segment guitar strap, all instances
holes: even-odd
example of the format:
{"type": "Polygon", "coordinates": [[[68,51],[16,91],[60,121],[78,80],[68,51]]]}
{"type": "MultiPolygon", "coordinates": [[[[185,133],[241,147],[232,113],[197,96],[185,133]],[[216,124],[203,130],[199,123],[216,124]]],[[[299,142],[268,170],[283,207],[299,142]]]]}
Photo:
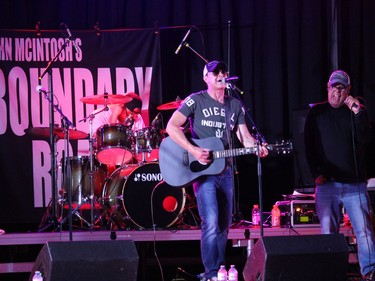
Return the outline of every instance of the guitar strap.
{"type": "MultiPolygon", "coordinates": [[[[228,148],[231,149],[233,148],[231,133],[231,125],[230,120],[231,112],[230,105],[230,101],[228,96],[224,96],[225,117],[226,121],[226,126],[227,144],[228,148]]],[[[230,157],[230,161],[232,162],[232,160],[230,157]]]]}

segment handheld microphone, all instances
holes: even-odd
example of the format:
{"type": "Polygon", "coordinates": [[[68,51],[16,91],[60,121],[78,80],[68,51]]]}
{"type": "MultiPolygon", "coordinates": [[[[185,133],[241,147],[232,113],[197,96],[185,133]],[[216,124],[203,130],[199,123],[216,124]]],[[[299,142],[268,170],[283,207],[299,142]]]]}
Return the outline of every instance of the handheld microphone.
{"type": "Polygon", "coordinates": [[[185,44],[186,40],[188,37],[190,33],[192,28],[190,28],[187,32],[186,34],[177,48],[175,52],[176,56],[178,54],[182,46],[185,44]]]}
{"type": "MultiPolygon", "coordinates": [[[[352,103],[351,107],[357,109],[362,110],[360,109],[365,109],[365,106],[361,104],[353,103],[352,103]]],[[[344,101],[347,105],[347,100],[349,97],[348,95],[348,98],[344,101]]]]}
{"type": "Polygon", "coordinates": [[[231,77],[224,78],[220,80],[217,81],[220,82],[224,84],[233,82],[239,80],[239,77],[235,76],[231,77]]]}
{"type": "Polygon", "coordinates": [[[75,42],[74,38],[73,38],[69,28],[68,27],[65,23],[62,24],[65,26],[68,36],[69,41],[71,41],[76,52],[79,53],[79,49],[75,42]]]}
{"type": "Polygon", "coordinates": [[[47,94],[47,90],[41,85],[39,85],[36,87],[36,91],[39,92],[41,92],[47,94]]]}

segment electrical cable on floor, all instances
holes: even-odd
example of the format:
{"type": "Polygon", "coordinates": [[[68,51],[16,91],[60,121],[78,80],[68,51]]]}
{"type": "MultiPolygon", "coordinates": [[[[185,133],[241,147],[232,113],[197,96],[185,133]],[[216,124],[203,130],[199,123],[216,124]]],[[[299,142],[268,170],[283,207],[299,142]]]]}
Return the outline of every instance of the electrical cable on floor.
{"type": "Polygon", "coordinates": [[[151,195],[151,202],[150,200],[151,208],[151,214],[153,233],[154,237],[153,241],[153,245],[154,255],[155,257],[160,270],[161,276],[161,280],[164,281],[164,275],[162,267],[159,259],[157,254],[156,247],[156,226],[154,218],[153,200],[154,193],[156,188],[159,185],[156,185],[153,189],[151,195]]]}

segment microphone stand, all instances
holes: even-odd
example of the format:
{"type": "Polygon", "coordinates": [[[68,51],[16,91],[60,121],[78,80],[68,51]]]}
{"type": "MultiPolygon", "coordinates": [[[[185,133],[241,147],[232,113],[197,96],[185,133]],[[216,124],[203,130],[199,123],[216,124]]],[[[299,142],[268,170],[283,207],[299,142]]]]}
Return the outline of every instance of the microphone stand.
{"type": "MultiPolygon", "coordinates": [[[[66,159],[69,160],[70,155],[69,142],[69,127],[72,127],[74,131],[75,130],[75,126],[73,124],[56,104],[53,103],[53,99],[51,99],[51,94],[50,96],[47,92],[43,92],[45,96],[45,98],[49,101],[52,108],[60,114],[61,118],[62,127],[64,131],[65,146],[66,154],[66,159]]],[[[63,163],[67,163],[64,166],[66,170],[64,174],[66,178],[68,193],[69,215],[68,213],[69,221],[69,225],[70,241],[72,241],[72,207],[71,186],[71,170],[70,161],[65,162],[65,159],[63,159],[63,163]]]]}
{"type": "MultiPolygon", "coordinates": [[[[253,132],[254,132],[253,136],[257,141],[257,168],[258,186],[259,198],[260,220],[260,235],[262,238],[264,233],[263,226],[263,204],[262,183],[262,171],[261,160],[259,152],[262,144],[266,142],[263,136],[259,131],[256,126],[248,111],[244,110],[247,116],[251,123],[253,132]]],[[[238,94],[238,93],[243,94],[243,91],[236,86],[231,83],[228,83],[229,87],[230,90],[234,93],[241,104],[243,109],[245,109],[245,107],[243,103],[238,94]]]]}
{"type": "Polygon", "coordinates": [[[49,125],[50,133],[50,137],[49,141],[51,150],[51,182],[52,194],[51,215],[50,219],[52,226],[53,224],[57,225],[57,193],[57,161],[56,148],[54,144],[55,143],[54,128],[54,99],[52,89],[52,71],[51,67],[63,50],[66,48],[70,41],[70,39],[66,39],[64,43],[54,57],[48,62],[47,66],[42,73],[38,78],[40,85],[43,77],[48,73],[48,92],[44,94],[46,94],[46,98],[50,101],[49,112],[49,118],[50,122],[49,125]]]}

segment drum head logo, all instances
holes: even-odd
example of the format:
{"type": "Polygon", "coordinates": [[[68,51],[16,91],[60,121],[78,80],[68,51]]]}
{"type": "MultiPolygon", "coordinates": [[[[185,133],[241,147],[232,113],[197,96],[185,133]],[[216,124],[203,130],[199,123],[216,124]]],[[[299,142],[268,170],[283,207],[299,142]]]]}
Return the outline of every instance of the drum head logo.
{"type": "Polygon", "coordinates": [[[134,176],[134,181],[137,182],[158,182],[163,180],[162,174],[160,173],[135,173],[134,176]]]}

